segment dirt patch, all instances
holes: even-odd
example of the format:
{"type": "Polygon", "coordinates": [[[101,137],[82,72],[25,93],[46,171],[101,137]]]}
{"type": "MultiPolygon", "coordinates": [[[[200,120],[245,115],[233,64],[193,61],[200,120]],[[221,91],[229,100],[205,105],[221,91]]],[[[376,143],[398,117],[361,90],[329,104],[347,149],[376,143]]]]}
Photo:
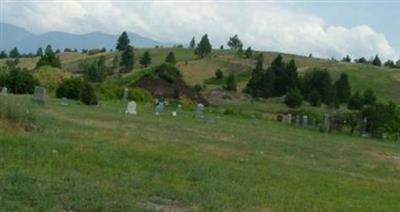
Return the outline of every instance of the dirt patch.
{"type": "Polygon", "coordinates": [[[174,98],[177,99],[184,97],[184,98],[188,98],[194,101],[199,103],[208,104],[206,100],[202,96],[198,94],[189,86],[181,79],[177,79],[173,81],[168,81],[164,79],[158,78],[153,78],[149,76],[144,76],[135,83],[134,86],[142,88],[148,90],[153,96],[158,97],[174,98]]]}
{"type": "Polygon", "coordinates": [[[396,83],[397,82],[400,83],[400,73],[396,73],[392,75],[392,77],[396,83]]]}
{"type": "Polygon", "coordinates": [[[156,197],[158,198],[154,198],[150,201],[144,203],[140,203],[139,206],[145,208],[143,209],[154,211],[173,212],[182,212],[189,211],[189,207],[186,206],[182,204],[177,201],[162,198],[156,197]]]}

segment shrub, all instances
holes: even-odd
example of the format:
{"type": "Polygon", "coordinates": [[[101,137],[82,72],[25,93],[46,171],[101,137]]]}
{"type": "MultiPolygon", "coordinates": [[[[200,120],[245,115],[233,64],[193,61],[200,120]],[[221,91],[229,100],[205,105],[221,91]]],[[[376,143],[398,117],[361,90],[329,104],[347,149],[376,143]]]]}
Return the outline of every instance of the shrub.
{"type": "Polygon", "coordinates": [[[321,104],[321,98],[318,92],[314,90],[314,91],[311,92],[309,98],[310,105],[314,107],[319,107],[321,104]]]}
{"type": "Polygon", "coordinates": [[[9,92],[16,94],[32,94],[36,85],[39,85],[39,82],[33,77],[31,73],[26,70],[22,70],[19,68],[13,68],[5,78],[5,85],[9,90],[9,92]]]}
{"type": "Polygon", "coordinates": [[[352,95],[349,100],[348,105],[348,109],[353,110],[361,110],[363,106],[364,100],[360,93],[360,92],[357,91],[357,92],[352,95]]]}
{"type": "Polygon", "coordinates": [[[172,64],[165,63],[155,68],[152,74],[156,76],[154,77],[158,77],[167,81],[171,83],[176,81],[177,79],[181,78],[181,74],[180,70],[177,67],[172,64]]]}
{"type": "Polygon", "coordinates": [[[224,78],[223,73],[219,68],[215,73],[215,78],[219,80],[222,80],[224,78]]]}
{"type": "Polygon", "coordinates": [[[57,98],[61,98],[65,97],[69,99],[78,100],[79,100],[79,97],[81,88],[82,80],[79,78],[72,78],[66,80],[60,84],[56,91],[56,96],[57,98]]]}
{"type": "Polygon", "coordinates": [[[153,100],[153,96],[151,95],[149,91],[145,90],[146,89],[139,88],[135,87],[137,88],[130,88],[128,92],[128,100],[133,100],[139,102],[151,102],[153,100]]]}
{"type": "Polygon", "coordinates": [[[97,98],[95,92],[93,88],[87,81],[83,81],[81,84],[79,96],[80,101],[85,104],[88,105],[97,105],[97,98]]]}
{"type": "Polygon", "coordinates": [[[291,89],[287,94],[284,101],[287,106],[292,108],[301,106],[302,104],[303,98],[299,90],[300,89],[295,88],[293,89],[291,89]]]}
{"type": "Polygon", "coordinates": [[[224,88],[229,91],[236,91],[237,89],[237,85],[236,78],[234,74],[230,74],[227,79],[226,82],[226,84],[224,88]]]}

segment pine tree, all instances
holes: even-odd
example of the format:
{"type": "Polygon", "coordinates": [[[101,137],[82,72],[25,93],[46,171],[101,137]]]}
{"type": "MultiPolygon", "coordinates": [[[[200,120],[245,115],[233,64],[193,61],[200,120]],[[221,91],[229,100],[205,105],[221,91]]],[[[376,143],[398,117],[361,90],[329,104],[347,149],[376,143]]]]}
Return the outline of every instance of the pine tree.
{"type": "Polygon", "coordinates": [[[145,67],[149,67],[147,66],[151,64],[151,58],[152,60],[150,53],[147,51],[145,51],[145,52],[140,59],[140,64],[144,66],[145,67]]]}
{"type": "Polygon", "coordinates": [[[285,64],[281,55],[278,55],[271,64],[271,68],[274,73],[275,77],[275,79],[274,86],[275,84],[273,96],[281,96],[287,93],[286,78],[286,64],[285,64]]]}
{"type": "Polygon", "coordinates": [[[257,63],[255,69],[253,69],[250,80],[248,82],[244,91],[254,97],[261,97],[262,95],[261,88],[260,84],[264,74],[263,67],[263,58],[262,54],[260,54],[257,59],[257,63]]]}
{"type": "Polygon", "coordinates": [[[8,58],[8,56],[5,50],[2,50],[0,54],[0,59],[8,58]]]}
{"type": "Polygon", "coordinates": [[[245,57],[247,58],[251,58],[253,54],[253,52],[251,48],[252,47],[248,47],[245,52],[245,57]]]}
{"type": "Polygon", "coordinates": [[[209,41],[208,36],[206,33],[201,39],[199,44],[197,46],[195,53],[201,57],[203,57],[211,53],[212,49],[212,47],[209,41]]]}
{"type": "Polygon", "coordinates": [[[367,105],[375,105],[377,100],[377,98],[373,90],[369,88],[365,90],[363,94],[364,104],[367,105]]]}
{"type": "Polygon", "coordinates": [[[45,50],[45,53],[41,55],[40,59],[39,60],[36,65],[36,69],[37,68],[41,66],[46,66],[46,65],[58,68],[61,68],[61,62],[59,58],[53,51],[51,45],[48,45],[45,50]]]}
{"type": "Polygon", "coordinates": [[[360,91],[359,93],[358,91],[354,93],[350,98],[348,102],[348,109],[353,110],[361,110],[363,106],[364,102],[364,100],[360,93],[360,91]]]}
{"type": "Polygon", "coordinates": [[[338,101],[338,103],[346,103],[349,101],[351,94],[351,87],[348,78],[347,74],[343,73],[339,76],[341,77],[334,83],[334,88],[336,92],[336,97],[338,101]]]}
{"type": "Polygon", "coordinates": [[[116,44],[116,49],[120,51],[124,51],[128,48],[130,41],[127,33],[124,31],[120,36],[118,39],[117,46],[116,44]]]}
{"type": "Polygon", "coordinates": [[[11,50],[9,54],[9,57],[12,58],[16,58],[20,57],[20,54],[17,48],[15,48],[11,50]]]}
{"type": "Polygon", "coordinates": [[[79,95],[79,98],[81,102],[87,105],[97,105],[97,98],[94,90],[92,86],[86,81],[85,81],[83,82],[82,82],[79,95]]]}
{"type": "Polygon", "coordinates": [[[308,98],[311,106],[315,107],[319,107],[321,104],[321,98],[318,92],[314,90],[314,91],[311,92],[308,98]]]}
{"type": "Polygon", "coordinates": [[[377,66],[381,66],[382,64],[382,63],[378,55],[376,55],[372,62],[373,65],[377,66]]]}
{"type": "Polygon", "coordinates": [[[236,91],[237,89],[237,85],[236,78],[234,74],[230,74],[227,78],[226,82],[225,89],[229,91],[236,91]]]}
{"type": "Polygon", "coordinates": [[[351,62],[351,59],[349,55],[348,55],[342,59],[342,62],[351,62]]]}
{"type": "Polygon", "coordinates": [[[287,94],[284,101],[287,106],[293,108],[301,106],[303,101],[303,98],[299,89],[295,88],[293,89],[291,89],[287,94]]]}
{"type": "Polygon", "coordinates": [[[288,91],[291,89],[298,87],[298,80],[299,82],[297,68],[295,61],[293,59],[291,60],[290,60],[286,67],[285,74],[285,83],[286,87],[285,90],[288,91]]]}
{"type": "Polygon", "coordinates": [[[38,49],[36,53],[36,57],[37,56],[39,57],[43,55],[43,51],[41,47],[39,48],[38,49]]]}
{"type": "Polygon", "coordinates": [[[177,61],[176,60],[174,52],[169,52],[169,53],[166,58],[165,61],[165,62],[173,64],[176,64],[177,61]]]}
{"type": "Polygon", "coordinates": [[[224,76],[223,72],[219,69],[217,69],[217,71],[215,73],[215,78],[219,80],[223,80],[224,76]]]}
{"type": "Polygon", "coordinates": [[[121,72],[123,73],[127,73],[131,71],[133,71],[132,70],[134,66],[134,51],[132,46],[128,46],[123,52],[121,58],[120,64],[121,68],[121,72]]]}
{"type": "Polygon", "coordinates": [[[230,37],[228,42],[227,43],[228,46],[232,49],[238,49],[243,47],[243,45],[237,34],[232,37],[230,37]]]}
{"type": "Polygon", "coordinates": [[[196,46],[195,37],[193,36],[189,44],[189,48],[194,49],[196,46]]]}

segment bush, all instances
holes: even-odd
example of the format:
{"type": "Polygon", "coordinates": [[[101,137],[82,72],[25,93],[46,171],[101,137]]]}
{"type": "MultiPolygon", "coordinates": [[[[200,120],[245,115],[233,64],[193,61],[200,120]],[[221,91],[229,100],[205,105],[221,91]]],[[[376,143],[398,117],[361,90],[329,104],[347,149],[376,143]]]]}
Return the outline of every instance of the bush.
{"type": "Polygon", "coordinates": [[[226,82],[226,84],[224,88],[229,91],[236,91],[237,89],[237,85],[236,78],[234,74],[230,74],[227,79],[226,82]]]}
{"type": "Polygon", "coordinates": [[[357,91],[357,92],[352,95],[349,100],[348,105],[348,109],[353,110],[361,110],[363,106],[364,100],[360,93],[360,92],[357,91]]]}
{"type": "Polygon", "coordinates": [[[128,100],[133,100],[137,102],[152,102],[153,100],[153,96],[146,90],[141,88],[137,88],[138,87],[134,88],[129,88],[128,93],[128,100]]]}
{"type": "Polygon", "coordinates": [[[95,92],[93,88],[87,81],[83,81],[81,84],[79,96],[80,101],[85,104],[88,105],[97,105],[97,98],[95,92]]]}
{"type": "Polygon", "coordinates": [[[181,78],[181,76],[182,76],[180,71],[177,67],[172,64],[166,63],[163,64],[155,68],[152,74],[153,74],[153,77],[158,77],[167,81],[171,83],[175,82],[176,80],[181,78]]]}
{"type": "Polygon", "coordinates": [[[215,78],[219,80],[222,80],[224,78],[223,73],[219,68],[215,73],[215,78]]]}
{"type": "Polygon", "coordinates": [[[19,68],[13,68],[5,77],[5,85],[9,90],[9,92],[16,94],[32,94],[34,90],[35,86],[39,85],[39,82],[33,77],[31,73],[26,70],[22,70],[19,68]]]}
{"type": "Polygon", "coordinates": [[[314,107],[319,107],[321,104],[321,98],[318,92],[316,91],[312,91],[310,94],[309,99],[310,105],[314,107]]]}
{"type": "Polygon", "coordinates": [[[287,106],[292,108],[301,106],[303,101],[303,98],[299,90],[300,89],[295,88],[293,89],[291,89],[287,94],[284,101],[287,106]]]}
{"type": "Polygon", "coordinates": [[[61,98],[65,97],[69,99],[78,100],[79,100],[80,90],[81,90],[82,80],[79,78],[73,78],[65,80],[62,84],[61,82],[60,86],[57,88],[56,92],[56,96],[57,98],[61,98]]]}

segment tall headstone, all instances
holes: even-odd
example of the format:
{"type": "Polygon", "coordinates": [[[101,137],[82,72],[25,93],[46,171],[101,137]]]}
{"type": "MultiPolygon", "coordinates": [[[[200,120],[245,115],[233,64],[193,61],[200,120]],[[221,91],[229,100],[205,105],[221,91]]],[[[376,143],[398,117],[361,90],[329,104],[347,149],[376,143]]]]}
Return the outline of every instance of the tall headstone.
{"type": "Polygon", "coordinates": [[[158,116],[159,116],[162,111],[164,110],[165,106],[164,102],[162,101],[158,102],[158,103],[155,108],[155,115],[158,116]]]}
{"type": "Polygon", "coordinates": [[[125,102],[128,98],[128,90],[129,92],[128,88],[125,88],[124,91],[123,95],[123,99],[125,102]]]}
{"type": "Polygon", "coordinates": [[[308,127],[308,121],[309,123],[308,116],[306,115],[303,116],[302,126],[304,127],[308,127]]]}
{"type": "Polygon", "coordinates": [[[361,131],[361,135],[364,136],[368,135],[367,134],[367,128],[368,120],[365,116],[362,121],[361,131]]]}
{"type": "Polygon", "coordinates": [[[2,87],[1,91],[1,95],[6,96],[8,95],[8,91],[7,87],[2,87]]]}
{"type": "Polygon", "coordinates": [[[329,113],[324,113],[323,120],[323,126],[322,130],[325,132],[329,132],[330,128],[330,120],[329,113]]]}
{"type": "Polygon", "coordinates": [[[204,105],[200,103],[201,104],[197,104],[196,110],[195,113],[195,117],[200,119],[204,118],[204,105]]]}
{"type": "Polygon", "coordinates": [[[44,104],[46,99],[46,88],[40,86],[36,86],[34,90],[33,101],[40,104],[44,104]]]}
{"type": "Polygon", "coordinates": [[[125,112],[127,114],[131,114],[136,115],[136,102],[134,101],[130,101],[127,106],[127,108],[125,112]]]}
{"type": "Polygon", "coordinates": [[[289,124],[293,123],[292,122],[292,115],[290,112],[287,116],[288,125],[289,124]]]}

